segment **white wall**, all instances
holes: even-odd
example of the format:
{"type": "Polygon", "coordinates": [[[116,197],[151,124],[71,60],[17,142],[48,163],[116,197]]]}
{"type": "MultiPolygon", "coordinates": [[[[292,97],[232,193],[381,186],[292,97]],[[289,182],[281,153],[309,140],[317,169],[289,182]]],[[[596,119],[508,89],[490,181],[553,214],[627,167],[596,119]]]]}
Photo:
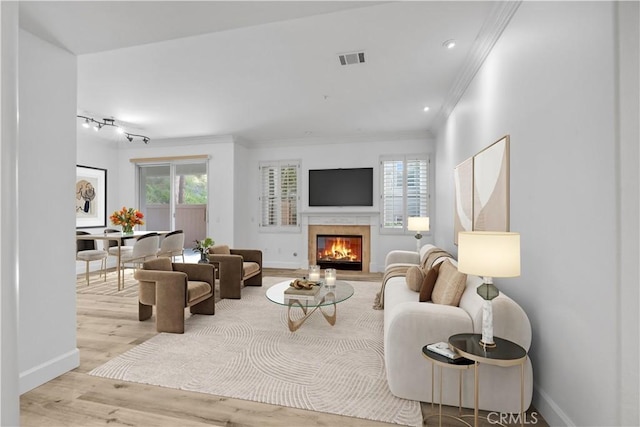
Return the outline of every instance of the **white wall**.
{"type": "Polygon", "coordinates": [[[17,180],[16,171],[17,167],[18,127],[17,119],[18,115],[18,6],[16,2],[1,2],[0,7],[0,96],[1,103],[0,120],[0,267],[0,370],[0,425],[7,426],[18,425],[20,418],[17,334],[18,330],[18,304],[17,261],[18,257],[16,246],[18,242],[16,224],[18,217],[16,184],[17,180]]]}
{"type": "MultiPolygon", "coordinates": [[[[620,377],[632,373],[628,360],[621,366],[615,355],[623,340],[637,341],[637,326],[635,335],[621,336],[620,322],[637,321],[637,316],[618,320],[621,292],[637,293],[638,281],[619,276],[619,235],[625,233],[618,220],[618,157],[616,87],[617,82],[615,4],[606,2],[523,2],[491,53],[451,115],[439,131],[437,139],[437,208],[438,226],[435,230],[435,243],[456,253],[453,241],[453,167],[507,133],[511,136],[511,229],[522,234],[522,274],[520,278],[496,281],[498,286],[522,305],[532,321],[533,338],[530,354],[533,363],[535,387],[534,405],[551,425],[619,425],[621,418],[633,419],[620,414],[620,377]]],[[[637,359],[634,377],[630,379],[629,391],[635,389],[637,403],[637,359]]],[[[634,253],[623,254],[638,261],[637,245],[634,253]]],[[[637,169],[638,157],[629,161],[637,169]]]]}
{"type": "Polygon", "coordinates": [[[19,297],[18,349],[19,353],[20,391],[25,392],[79,365],[79,355],[76,345],[75,273],[73,268],[75,256],[75,222],[73,190],[75,183],[76,145],[76,57],[24,31],[19,32],[19,119],[18,174],[19,297]]]}
{"type": "MultiPolygon", "coordinates": [[[[302,231],[289,233],[272,233],[259,229],[260,209],[258,201],[260,185],[260,178],[258,168],[260,162],[271,160],[301,160],[301,213],[334,211],[339,212],[379,212],[379,159],[381,155],[398,154],[433,153],[433,141],[425,136],[401,136],[399,137],[377,137],[347,138],[327,140],[321,139],[274,141],[264,146],[258,146],[249,150],[249,159],[247,171],[251,185],[247,189],[251,205],[251,216],[249,224],[252,230],[248,244],[263,251],[263,262],[267,267],[288,268],[302,268],[308,265],[308,244],[302,231]],[[329,208],[309,208],[308,203],[308,169],[337,168],[356,168],[359,167],[374,167],[374,208],[359,207],[329,208]]],[[[371,257],[372,271],[383,271],[385,255],[392,249],[415,250],[416,244],[412,234],[383,234],[372,230],[372,239],[371,257]]],[[[422,243],[430,242],[430,234],[425,234],[422,243]]]]}
{"type": "MultiPolygon", "coordinates": [[[[234,173],[233,184],[235,196],[233,201],[234,203],[234,239],[236,248],[251,248],[251,237],[254,224],[252,220],[253,215],[251,211],[253,204],[249,197],[247,189],[255,184],[250,179],[250,170],[254,167],[249,161],[249,151],[247,147],[236,143],[234,147],[234,173]]],[[[221,241],[218,243],[225,243],[221,241]]]]}
{"type": "Polygon", "coordinates": [[[640,283],[640,263],[638,254],[640,241],[640,182],[638,165],[640,153],[640,129],[638,122],[640,115],[640,24],[640,2],[619,2],[618,6],[618,20],[619,94],[620,159],[619,206],[620,226],[619,230],[620,244],[620,271],[621,283],[619,300],[621,305],[618,317],[620,346],[618,350],[621,381],[619,392],[621,420],[621,425],[640,425],[640,394],[639,390],[640,366],[640,340],[632,338],[640,336],[640,322],[638,310],[640,303],[640,287],[632,285],[640,283]]]}

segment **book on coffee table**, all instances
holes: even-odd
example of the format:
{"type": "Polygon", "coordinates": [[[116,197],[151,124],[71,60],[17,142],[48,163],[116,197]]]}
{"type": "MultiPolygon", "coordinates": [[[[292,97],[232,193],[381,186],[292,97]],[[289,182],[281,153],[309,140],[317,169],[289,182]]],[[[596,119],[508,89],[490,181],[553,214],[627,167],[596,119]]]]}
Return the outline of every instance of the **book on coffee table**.
{"type": "Polygon", "coordinates": [[[284,292],[285,298],[296,299],[312,300],[317,296],[320,291],[321,286],[319,282],[313,284],[309,289],[303,288],[296,288],[292,286],[288,287],[284,292]]]}

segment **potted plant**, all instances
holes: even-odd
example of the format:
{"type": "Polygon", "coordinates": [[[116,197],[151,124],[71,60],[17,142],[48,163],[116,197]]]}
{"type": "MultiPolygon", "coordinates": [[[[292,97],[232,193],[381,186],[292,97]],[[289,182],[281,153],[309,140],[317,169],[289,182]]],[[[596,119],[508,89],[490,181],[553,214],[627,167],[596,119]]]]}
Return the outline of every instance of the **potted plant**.
{"type": "Polygon", "coordinates": [[[201,257],[198,263],[209,263],[207,255],[208,249],[215,244],[214,240],[209,237],[204,238],[206,239],[200,240],[196,240],[194,241],[196,245],[192,250],[200,252],[201,257]]]}

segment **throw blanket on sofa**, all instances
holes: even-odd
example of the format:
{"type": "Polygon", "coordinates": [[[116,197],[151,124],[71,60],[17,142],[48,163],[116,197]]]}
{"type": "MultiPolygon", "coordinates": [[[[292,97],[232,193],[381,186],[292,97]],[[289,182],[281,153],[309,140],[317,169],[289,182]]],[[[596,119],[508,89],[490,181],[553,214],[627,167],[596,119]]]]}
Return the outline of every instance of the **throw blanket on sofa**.
{"type": "MultiPolygon", "coordinates": [[[[411,264],[392,264],[386,268],[382,281],[381,290],[376,295],[374,302],[373,309],[380,310],[384,309],[384,292],[387,280],[393,277],[405,276],[408,269],[415,265],[411,264]]],[[[453,256],[446,251],[440,248],[434,247],[426,252],[423,261],[420,266],[424,270],[429,270],[437,260],[444,257],[453,258],[453,256]]]]}
{"type": "Polygon", "coordinates": [[[427,252],[423,262],[422,261],[421,268],[426,271],[432,268],[436,261],[442,258],[454,258],[451,254],[446,251],[439,248],[433,248],[427,252]]]}
{"type": "Polygon", "coordinates": [[[381,289],[376,295],[374,302],[373,308],[377,310],[382,310],[384,307],[384,291],[387,280],[393,277],[402,276],[406,276],[406,271],[414,264],[391,264],[385,271],[382,281],[381,289]]]}

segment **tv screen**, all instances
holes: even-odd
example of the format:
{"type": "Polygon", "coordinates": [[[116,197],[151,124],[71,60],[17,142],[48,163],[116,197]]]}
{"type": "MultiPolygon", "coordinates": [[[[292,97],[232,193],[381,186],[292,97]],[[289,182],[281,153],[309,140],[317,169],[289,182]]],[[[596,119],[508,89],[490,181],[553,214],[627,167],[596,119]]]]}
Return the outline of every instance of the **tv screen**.
{"type": "Polygon", "coordinates": [[[350,168],[346,169],[333,169],[309,170],[309,206],[373,206],[373,168],[350,168]]]}

